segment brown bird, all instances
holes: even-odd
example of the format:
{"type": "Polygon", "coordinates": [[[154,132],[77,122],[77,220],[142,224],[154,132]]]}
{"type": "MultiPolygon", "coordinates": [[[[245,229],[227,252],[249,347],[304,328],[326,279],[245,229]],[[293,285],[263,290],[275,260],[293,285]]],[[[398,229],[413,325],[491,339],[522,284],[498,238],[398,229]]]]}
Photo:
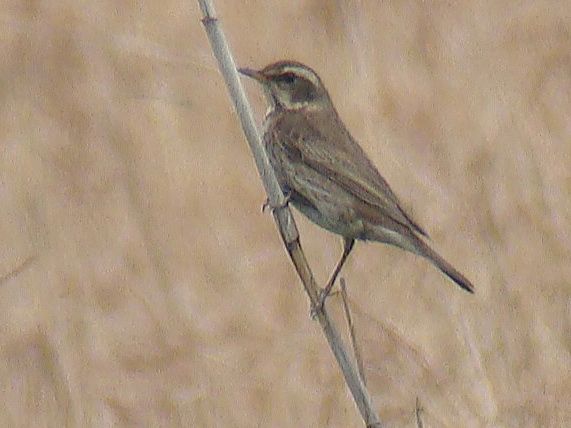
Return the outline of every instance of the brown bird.
{"type": "Polygon", "coordinates": [[[317,73],[307,66],[295,61],[281,61],[269,65],[260,70],[240,69],[240,73],[256,80],[261,84],[270,105],[263,124],[263,142],[270,161],[283,192],[294,206],[316,224],[344,238],[344,251],[320,297],[319,307],[323,304],[354,245],[355,240],[376,241],[393,245],[426,258],[445,274],[466,291],[473,293],[475,288],[469,280],[426,244],[427,233],[407,213],[390,187],[346,128],[338,114],[326,89],[317,73]]]}

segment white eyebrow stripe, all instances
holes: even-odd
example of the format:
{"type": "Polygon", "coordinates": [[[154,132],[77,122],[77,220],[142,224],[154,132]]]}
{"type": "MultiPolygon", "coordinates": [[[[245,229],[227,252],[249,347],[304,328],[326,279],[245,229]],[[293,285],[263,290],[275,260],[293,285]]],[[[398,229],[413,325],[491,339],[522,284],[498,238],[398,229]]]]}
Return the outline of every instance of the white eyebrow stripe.
{"type": "Polygon", "coordinates": [[[299,75],[312,83],[316,87],[320,87],[321,85],[318,78],[314,72],[305,68],[299,67],[284,67],[281,73],[287,73],[289,72],[295,75],[299,75]]]}

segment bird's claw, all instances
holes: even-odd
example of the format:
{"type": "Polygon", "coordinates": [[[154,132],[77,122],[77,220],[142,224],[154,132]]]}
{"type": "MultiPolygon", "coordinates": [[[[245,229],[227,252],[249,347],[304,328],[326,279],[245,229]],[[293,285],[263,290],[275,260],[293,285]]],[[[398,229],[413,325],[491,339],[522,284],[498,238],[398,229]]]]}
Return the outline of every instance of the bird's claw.
{"type": "Polygon", "coordinates": [[[261,211],[265,213],[266,209],[270,208],[272,212],[273,212],[278,209],[285,208],[289,203],[291,196],[291,192],[287,192],[289,193],[284,194],[284,199],[283,203],[279,204],[276,206],[271,206],[269,199],[270,198],[266,198],[266,199],[262,205],[261,211]]]}
{"type": "Polygon", "coordinates": [[[323,310],[325,302],[330,293],[326,293],[326,289],[321,289],[317,298],[317,303],[311,305],[310,314],[311,319],[314,320],[317,318],[317,314],[323,310]]]}

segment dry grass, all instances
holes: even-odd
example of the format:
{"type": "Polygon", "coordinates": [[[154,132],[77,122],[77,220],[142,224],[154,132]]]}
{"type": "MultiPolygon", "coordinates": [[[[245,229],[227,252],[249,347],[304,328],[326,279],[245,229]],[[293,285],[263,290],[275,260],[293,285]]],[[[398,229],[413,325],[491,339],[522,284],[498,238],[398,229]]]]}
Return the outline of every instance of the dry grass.
{"type": "MultiPolygon", "coordinates": [[[[308,306],[269,216],[259,213],[263,192],[201,27],[195,2],[12,2],[3,5],[0,77],[0,234],[0,374],[1,426],[360,426],[359,418],[316,324],[308,319],[308,306]]],[[[356,2],[308,2],[218,2],[218,12],[240,65],[259,66],[284,57],[305,61],[321,73],[346,123],[417,218],[429,230],[436,246],[479,287],[475,298],[462,293],[424,261],[380,245],[358,245],[345,272],[355,312],[369,384],[382,419],[394,426],[415,426],[415,399],[420,396],[425,427],[558,427],[571,425],[571,83],[571,4],[567,1],[356,2]]],[[[323,281],[340,253],[339,240],[300,219],[302,241],[319,278],[323,281]]],[[[247,88],[260,115],[264,107],[261,95],[250,82],[247,88]]],[[[340,315],[340,301],[331,300],[340,315]]]]}

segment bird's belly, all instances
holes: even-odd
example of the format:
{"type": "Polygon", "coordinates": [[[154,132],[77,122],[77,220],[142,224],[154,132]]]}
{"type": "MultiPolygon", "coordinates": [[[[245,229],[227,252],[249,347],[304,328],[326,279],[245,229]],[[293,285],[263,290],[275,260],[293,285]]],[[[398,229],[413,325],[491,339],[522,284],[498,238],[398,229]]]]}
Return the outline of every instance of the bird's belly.
{"type": "Polygon", "coordinates": [[[292,204],[303,214],[310,220],[319,226],[333,233],[349,238],[360,239],[364,232],[364,226],[362,220],[350,220],[351,215],[347,215],[342,208],[338,210],[333,207],[329,207],[325,212],[319,210],[313,205],[304,201],[299,201],[292,197],[292,204]]]}
{"type": "Polygon", "coordinates": [[[274,168],[277,179],[284,194],[289,194],[291,203],[303,214],[317,225],[331,232],[348,238],[361,239],[364,235],[364,226],[363,222],[353,209],[354,197],[330,179],[302,162],[292,162],[283,147],[277,144],[266,146],[270,162],[274,168]]]}

